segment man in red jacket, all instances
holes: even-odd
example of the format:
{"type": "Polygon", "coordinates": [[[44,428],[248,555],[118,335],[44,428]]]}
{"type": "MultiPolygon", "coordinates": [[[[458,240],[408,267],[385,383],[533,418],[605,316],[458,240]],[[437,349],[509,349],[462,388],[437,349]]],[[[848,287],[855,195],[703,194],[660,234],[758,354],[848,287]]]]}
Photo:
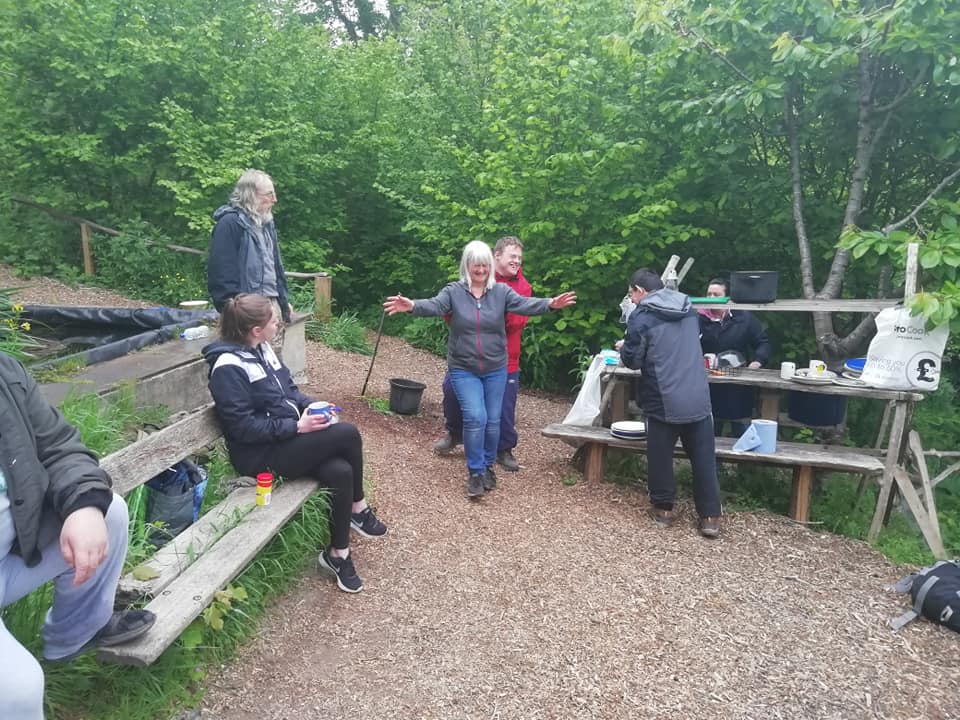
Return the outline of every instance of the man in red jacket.
{"type": "MultiPolygon", "coordinates": [[[[519,390],[521,334],[528,320],[526,316],[507,313],[505,320],[508,377],[502,405],[500,439],[496,461],[506,470],[517,471],[521,467],[512,452],[519,438],[516,429],[516,404],[519,390]]],[[[497,282],[506,283],[519,294],[526,297],[532,296],[531,286],[523,276],[521,268],[523,248],[522,242],[516,237],[509,236],[498,239],[494,250],[494,269],[497,282]]],[[[434,451],[444,455],[462,442],[462,414],[448,374],[443,380],[443,404],[447,433],[433,445],[434,451]]]]}

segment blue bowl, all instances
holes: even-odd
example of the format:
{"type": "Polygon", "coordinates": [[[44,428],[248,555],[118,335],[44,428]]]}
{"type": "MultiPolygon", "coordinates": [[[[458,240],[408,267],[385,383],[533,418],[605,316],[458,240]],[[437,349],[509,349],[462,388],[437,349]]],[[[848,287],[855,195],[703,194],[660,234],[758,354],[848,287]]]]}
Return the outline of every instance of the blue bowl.
{"type": "Polygon", "coordinates": [[[856,373],[862,373],[864,369],[866,360],[865,356],[860,358],[855,358],[848,360],[844,363],[844,369],[856,373]]]}

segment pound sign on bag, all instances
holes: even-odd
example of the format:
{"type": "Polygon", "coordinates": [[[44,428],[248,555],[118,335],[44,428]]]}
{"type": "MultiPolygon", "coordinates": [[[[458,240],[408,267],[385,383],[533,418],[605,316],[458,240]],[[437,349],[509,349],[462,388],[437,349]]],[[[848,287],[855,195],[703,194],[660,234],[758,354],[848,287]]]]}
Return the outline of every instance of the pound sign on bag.
{"type": "Polygon", "coordinates": [[[919,361],[917,367],[917,382],[932,383],[936,381],[936,377],[930,374],[929,373],[935,369],[937,364],[935,361],[929,358],[926,358],[919,361]]]}

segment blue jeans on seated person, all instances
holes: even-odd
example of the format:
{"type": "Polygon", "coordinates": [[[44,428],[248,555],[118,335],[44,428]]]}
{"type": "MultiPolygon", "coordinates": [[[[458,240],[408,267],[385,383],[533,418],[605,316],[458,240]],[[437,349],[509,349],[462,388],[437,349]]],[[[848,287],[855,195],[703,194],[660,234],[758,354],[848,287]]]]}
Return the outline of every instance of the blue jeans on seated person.
{"type": "Polygon", "coordinates": [[[472,473],[481,473],[494,464],[498,447],[500,432],[500,421],[503,397],[506,385],[507,371],[505,366],[480,375],[462,369],[450,369],[450,377],[463,417],[463,441],[468,471],[472,473]]]}
{"type": "MultiPolygon", "coordinates": [[[[91,577],[79,586],[73,586],[74,568],[65,563],[57,537],[41,550],[41,562],[29,568],[18,554],[8,553],[0,557],[0,608],[5,608],[53,579],[53,602],[46,615],[42,631],[45,657],[54,659],[66,656],[80,648],[110,620],[113,612],[115,593],[128,545],[128,513],[126,504],[120,496],[115,494],[105,517],[109,547],[108,554],[91,577]]],[[[0,619],[0,716],[5,720],[43,720],[44,675],[41,666],[34,657],[10,632],[0,619]]]]}

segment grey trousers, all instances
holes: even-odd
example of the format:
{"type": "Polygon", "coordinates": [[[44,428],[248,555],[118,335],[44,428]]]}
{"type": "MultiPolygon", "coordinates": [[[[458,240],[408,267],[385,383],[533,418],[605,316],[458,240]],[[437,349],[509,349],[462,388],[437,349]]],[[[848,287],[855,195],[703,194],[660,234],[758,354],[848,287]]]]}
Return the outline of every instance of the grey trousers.
{"type": "MultiPolygon", "coordinates": [[[[90,579],[78,587],[73,587],[74,570],[65,563],[57,541],[42,549],[42,562],[29,569],[18,555],[9,554],[0,560],[0,608],[10,605],[52,579],[54,586],[54,601],[47,613],[42,631],[45,658],[54,659],[71,654],[92,638],[109,620],[113,612],[115,592],[126,554],[128,537],[128,516],[126,504],[121,496],[115,495],[106,516],[109,547],[108,556],[90,579]]],[[[0,716],[5,720],[42,720],[44,684],[42,669],[37,660],[8,630],[0,619],[0,716]]]]}

